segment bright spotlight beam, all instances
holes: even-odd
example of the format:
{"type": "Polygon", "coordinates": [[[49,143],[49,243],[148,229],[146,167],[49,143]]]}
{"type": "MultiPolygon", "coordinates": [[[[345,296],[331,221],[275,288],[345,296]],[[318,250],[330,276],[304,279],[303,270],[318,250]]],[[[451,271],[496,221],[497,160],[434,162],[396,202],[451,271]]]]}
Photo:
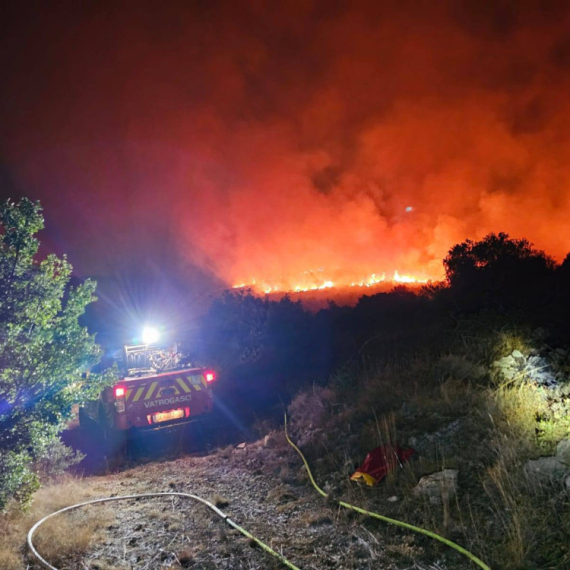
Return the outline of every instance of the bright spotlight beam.
{"type": "Polygon", "coordinates": [[[142,339],[144,344],[152,344],[158,341],[160,334],[157,329],[153,327],[145,326],[142,333],[142,339]]]}

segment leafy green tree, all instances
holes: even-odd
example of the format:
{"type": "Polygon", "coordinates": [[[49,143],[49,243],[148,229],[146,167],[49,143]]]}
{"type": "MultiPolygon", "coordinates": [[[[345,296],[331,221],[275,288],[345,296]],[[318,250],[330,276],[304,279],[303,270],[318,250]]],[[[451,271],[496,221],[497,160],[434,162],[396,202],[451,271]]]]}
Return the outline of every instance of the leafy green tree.
{"type": "Polygon", "coordinates": [[[18,203],[7,200],[0,207],[0,511],[10,497],[25,502],[40,483],[34,466],[53,450],[54,442],[59,442],[58,435],[72,415],[72,405],[97,396],[102,387],[113,380],[113,372],[86,377],[85,373],[100,359],[101,354],[93,336],[78,322],[86,307],[94,299],[95,283],[88,280],[76,287],[70,286],[72,268],[66,258],[49,255],[42,260],[38,259],[39,242],[35,236],[44,226],[41,205],[24,198],[18,203]]]}

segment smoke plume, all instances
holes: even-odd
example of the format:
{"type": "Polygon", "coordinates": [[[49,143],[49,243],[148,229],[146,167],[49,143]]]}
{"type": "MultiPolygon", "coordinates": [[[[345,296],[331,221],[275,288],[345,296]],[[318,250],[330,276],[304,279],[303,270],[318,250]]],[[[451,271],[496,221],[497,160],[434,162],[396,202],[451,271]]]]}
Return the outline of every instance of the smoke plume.
{"type": "Polygon", "coordinates": [[[42,199],[46,210],[50,244],[68,252],[72,261],[85,273],[104,272],[126,259],[198,270],[222,284],[265,282],[291,288],[297,282],[348,281],[395,271],[433,279],[442,275],[441,260],[452,244],[496,230],[527,238],[559,259],[570,250],[570,161],[570,20],[566,2],[483,2],[472,0],[441,2],[361,2],[325,1],[251,2],[118,3],[56,3],[37,10],[20,5],[4,9],[1,54],[3,73],[0,106],[2,164],[21,192],[42,199]]]}

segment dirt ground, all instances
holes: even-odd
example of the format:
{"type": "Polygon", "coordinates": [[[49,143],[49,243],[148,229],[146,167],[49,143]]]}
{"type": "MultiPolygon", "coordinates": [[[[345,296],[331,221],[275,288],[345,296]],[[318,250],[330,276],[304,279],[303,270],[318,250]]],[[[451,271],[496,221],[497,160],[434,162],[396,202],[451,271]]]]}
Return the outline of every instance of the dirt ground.
{"type": "MultiPolygon", "coordinates": [[[[321,498],[310,485],[298,456],[282,440],[267,447],[263,440],[239,448],[233,444],[210,453],[189,455],[172,460],[154,460],[106,475],[85,477],[83,481],[92,496],[98,497],[173,491],[195,494],[213,502],[237,523],[279,552],[301,569],[327,569],[444,570],[469,566],[461,564],[449,565],[431,555],[427,557],[420,538],[341,509],[321,498]]],[[[251,541],[244,537],[204,506],[189,499],[171,497],[123,501],[109,504],[111,515],[82,558],[59,563],[61,570],[145,570],[175,568],[251,570],[283,567],[251,541]]]]}

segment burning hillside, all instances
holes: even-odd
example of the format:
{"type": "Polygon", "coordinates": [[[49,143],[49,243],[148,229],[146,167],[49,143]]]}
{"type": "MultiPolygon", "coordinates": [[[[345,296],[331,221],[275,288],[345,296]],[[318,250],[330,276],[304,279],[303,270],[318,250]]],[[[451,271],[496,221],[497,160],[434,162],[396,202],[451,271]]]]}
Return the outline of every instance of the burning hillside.
{"type": "Polygon", "coordinates": [[[417,288],[433,280],[422,277],[402,274],[396,270],[389,275],[385,273],[373,274],[361,279],[352,279],[340,273],[334,276],[334,280],[328,278],[331,276],[322,269],[317,271],[305,272],[299,279],[261,280],[252,279],[248,282],[241,282],[233,285],[233,289],[251,292],[256,295],[266,296],[271,299],[280,299],[286,295],[294,301],[300,300],[307,309],[315,310],[326,307],[329,301],[333,301],[339,305],[353,305],[364,295],[370,295],[383,292],[387,292],[400,285],[412,288],[417,288]]]}
{"type": "Polygon", "coordinates": [[[386,273],[378,274],[373,273],[364,279],[353,280],[339,275],[331,281],[322,268],[316,271],[308,271],[300,278],[296,280],[281,279],[277,280],[264,279],[260,280],[252,279],[251,281],[234,284],[231,288],[238,289],[249,289],[259,294],[284,293],[298,293],[350,288],[354,289],[367,288],[377,289],[383,285],[393,286],[398,284],[419,285],[427,283],[430,279],[407,275],[401,275],[396,269],[392,275],[387,277],[386,273]]]}

